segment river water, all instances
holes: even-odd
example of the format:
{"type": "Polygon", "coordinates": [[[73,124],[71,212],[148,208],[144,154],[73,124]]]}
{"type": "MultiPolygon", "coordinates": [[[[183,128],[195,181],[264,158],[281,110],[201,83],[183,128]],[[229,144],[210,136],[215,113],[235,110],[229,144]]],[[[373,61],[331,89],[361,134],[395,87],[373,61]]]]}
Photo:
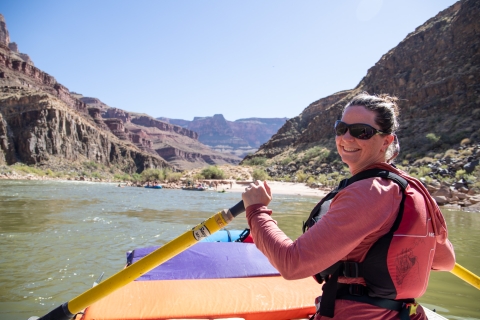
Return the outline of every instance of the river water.
{"type": "MultiPolygon", "coordinates": [[[[18,181],[0,180],[0,320],[28,319],[32,315],[41,316],[87,290],[103,271],[107,278],[122,269],[125,264],[125,252],[138,247],[161,245],[173,239],[222,209],[230,207],[242,199],[239,193],[193,192],[178,190],[134,188],[119,188],[112,184],[100,183],[45,181],[18,181]]],[[[451,319],[480,319],[480,291],[448,272],[432,273],[426,294],[419,300],[424,305],[451,319]]],[[[480,214],[450,211],[443,211],[449,227],[449,237],[456,249],[457,262],[480,276],[480,214]]],[[[301,225],[318,199],[291,195],[276,195],[270,206],[280,227],[294,240],[301,234],[301,225]]],[[[243,229],[248,225],[242,214],[229,225],[229,229],[243,229]]]]}

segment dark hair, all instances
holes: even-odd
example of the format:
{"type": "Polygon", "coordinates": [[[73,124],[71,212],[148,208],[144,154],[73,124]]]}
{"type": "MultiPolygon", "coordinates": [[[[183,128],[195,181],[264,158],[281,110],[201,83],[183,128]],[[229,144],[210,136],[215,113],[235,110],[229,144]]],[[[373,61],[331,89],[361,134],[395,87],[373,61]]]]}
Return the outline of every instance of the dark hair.
{"type": "Polygon", "coordinates": [[[386,151],[386,159],[388,163],[392,162],[397,155],[399,154],[400,148],[396,132],[399,127],[398,119],[399,109],[396,101],[399,100],[395,97],[390,96],[386,94],[382,94],[377,96],[368,94],[368,92],[362,92],[354,97],[345,107],[344,110],[350,106],[362,106],[376,113],[375,122],[379,127],[380,131],[394,135],[394,141],[391,143],[386,151]]]}

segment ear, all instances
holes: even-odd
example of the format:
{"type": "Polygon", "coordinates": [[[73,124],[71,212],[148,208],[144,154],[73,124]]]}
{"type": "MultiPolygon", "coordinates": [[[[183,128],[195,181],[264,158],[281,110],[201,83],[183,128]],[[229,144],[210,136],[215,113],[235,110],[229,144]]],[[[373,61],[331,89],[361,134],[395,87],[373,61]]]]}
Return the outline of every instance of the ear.
{"type": "Polygon", "coordinates": [[[390,134],[388,136],[387,134],[384,138],[382,149],[387,150],[388,146],[394,141],[394,135],[390,134]]]}

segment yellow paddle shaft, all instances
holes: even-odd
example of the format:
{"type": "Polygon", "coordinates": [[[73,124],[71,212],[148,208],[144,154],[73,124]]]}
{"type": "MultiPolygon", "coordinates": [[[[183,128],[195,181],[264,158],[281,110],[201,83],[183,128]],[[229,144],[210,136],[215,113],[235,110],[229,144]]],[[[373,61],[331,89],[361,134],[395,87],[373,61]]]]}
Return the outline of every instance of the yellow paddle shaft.
{"type": "Polygon", "coordinates": [[[198,242],[202,239],[219,230],[224,227],[234,219],[229,210],[223,210],[196,226],[192,230],[188,231],[129,266],[68,302],[68,309],[72,314],[76,314],[97,301],[129,283],[166,261],[172,258],[198,242]]]}
{"type": "Polygon", "coordinates": [[[457,263],[456,263],[454,267],[450,272],[476,288],[480,290],[480,277],[463,267],[457,263]]]}

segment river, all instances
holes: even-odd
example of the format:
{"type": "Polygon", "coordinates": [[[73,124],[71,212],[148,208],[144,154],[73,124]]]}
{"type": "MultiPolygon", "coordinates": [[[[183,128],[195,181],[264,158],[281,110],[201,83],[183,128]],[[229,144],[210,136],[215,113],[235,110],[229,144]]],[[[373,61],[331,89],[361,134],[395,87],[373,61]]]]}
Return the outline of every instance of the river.
{"type": "MultiPolygon", "coordinates": [[[[183,233],[220,210],[231,206],[241,200],[240,193],[190,192],[180,190],[133,188],[118,188],[115,184],[81,182],[0,180],[0,320],[25,320],[34,315],[41,316],[87,290],[103,271],[108,278],[125,266],[125,252],[138,247],[161,245],[183,233]]],[[[444,272],[433,272],[425,295],[419,299],[421,303],[450,319],[480,319],[480,291],[451,274],[444,272]]],[[[480,276],[480,214],[454,211],[443,211],[449,227],[449,237],[455,247],[458,263],[480,276]]],[[[318,199],[291,195],[278,195],[270,205],[281,228],[293,239],[301,235],[301,225],[318,199]]],[[[244,229],[247,225],[245,217],[241,215],[229,225],[229,229],[244,229]]]]}

